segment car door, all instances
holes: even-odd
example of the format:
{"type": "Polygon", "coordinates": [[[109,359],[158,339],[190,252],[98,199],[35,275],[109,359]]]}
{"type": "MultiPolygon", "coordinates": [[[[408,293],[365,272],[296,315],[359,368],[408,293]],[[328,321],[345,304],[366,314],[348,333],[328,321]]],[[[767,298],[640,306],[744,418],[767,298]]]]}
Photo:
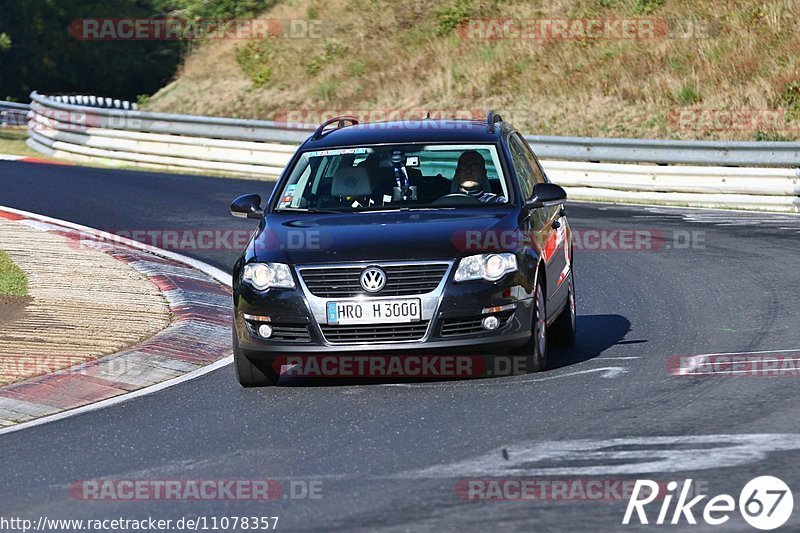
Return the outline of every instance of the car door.
{"type": "MultiPolygon", "coordinates": [[[[558,289],[563,281],[561,275],[567,264],[567,252],[565,248],[566,234],[566,225],[559,222],[561,206],[545,206],[530,211],[525,223],[528,227],[523,229],[531,236],[545,262],[546,276],[546,288],[548,303],[548,315],[551,315],[562,307],[566,297],[558,289]]],[[[544,173],[523,137],[514,131],[509,138],[509,146],[521,191],[526,200],[533,195],[533,189],[536,184],[547,182],[544,173]]]]}

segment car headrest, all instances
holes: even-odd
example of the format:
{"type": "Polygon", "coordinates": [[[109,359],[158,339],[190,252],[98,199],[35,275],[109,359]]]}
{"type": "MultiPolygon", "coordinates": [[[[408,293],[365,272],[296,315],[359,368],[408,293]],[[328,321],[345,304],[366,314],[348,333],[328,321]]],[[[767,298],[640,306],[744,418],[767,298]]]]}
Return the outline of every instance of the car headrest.
{"type": "Polygon", "coordinates": [[[352,167],[350,168],[340,168],[334,174],[331,186],[331,196],[369,196],[373,193],[367,170],[362,167],[352,167]]]}

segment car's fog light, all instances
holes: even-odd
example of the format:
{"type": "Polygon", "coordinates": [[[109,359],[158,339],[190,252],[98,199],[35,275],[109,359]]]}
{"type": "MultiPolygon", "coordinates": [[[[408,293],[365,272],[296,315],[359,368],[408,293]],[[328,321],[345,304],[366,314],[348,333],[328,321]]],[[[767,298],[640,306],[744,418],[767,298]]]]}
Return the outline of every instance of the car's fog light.
{"type": "Polygon", "coordinates": [[[497,329],[499,325],[499,321],[497,317],[493,316],[487,316],[482,321],[482,325],[484,329],[489,330],[493,330],[497,329]]]}
{"type": "Polygon", "coordinates": [[[265,324],[258,327],[258,334],[263,338],[267,338],[271,337],[273,331],[271,326],[265,324]]]}

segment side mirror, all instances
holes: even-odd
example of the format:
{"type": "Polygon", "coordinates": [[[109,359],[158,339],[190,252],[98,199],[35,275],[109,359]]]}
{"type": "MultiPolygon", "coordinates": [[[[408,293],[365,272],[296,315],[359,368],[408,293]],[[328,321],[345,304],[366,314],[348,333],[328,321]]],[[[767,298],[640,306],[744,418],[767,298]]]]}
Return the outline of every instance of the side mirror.
{"type": "Polygon", "coordinates": [[[561,187],[555,184],[549,183],[539,183],[534,186],[532,197],[526,202],[525,207],[533,209],[545,206],[552,206],[562,204],[567,200],[567,192],[561,187]]]}
{"type": "Polygon", "coordinates": [[[263,215],[263,210],[261,207],[261,199],[260,195],[254,194],[248,194],[236,198],[232,203],[230,207],[231,214],[235,217],[260,219],[263,215]]]}

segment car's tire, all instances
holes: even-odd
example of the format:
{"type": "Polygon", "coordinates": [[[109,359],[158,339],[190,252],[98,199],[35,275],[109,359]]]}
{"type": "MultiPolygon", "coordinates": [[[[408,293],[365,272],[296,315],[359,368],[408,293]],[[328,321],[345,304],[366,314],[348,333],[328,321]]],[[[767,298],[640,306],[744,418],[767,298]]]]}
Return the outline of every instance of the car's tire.
{"type": "Polygon", "coordinates": [[[534,298],[534,305],[532,325],[532,334],[530,340],[521,348],[520,353],[526,357],[525,365],[527,372],[539,372],[544,371],[547,367],[547,357],[548,353],[547,342],[546,311],[546,302],[543,289],[541,283],[537,283],[534,298]]]}
{"type": "Polygon", "coordinates": [[[249,388],[250,387],[274,386],[278,383],[279,373],[275,371],[267,361],[253,361],[243,352],[239,346],[235,328],[233,334],[233,353],[234,365],[237,379],[241,386],[249,388]]]}
{"type": "Polygon", "coordinates": [[[550,337],[550,341],[557,345],[571,345],[575,343],[577,332],[577,309],[574,284],[574,276],[570,275],[568,287],[567,305],[565,307],[551,326],[550,337]]]}

